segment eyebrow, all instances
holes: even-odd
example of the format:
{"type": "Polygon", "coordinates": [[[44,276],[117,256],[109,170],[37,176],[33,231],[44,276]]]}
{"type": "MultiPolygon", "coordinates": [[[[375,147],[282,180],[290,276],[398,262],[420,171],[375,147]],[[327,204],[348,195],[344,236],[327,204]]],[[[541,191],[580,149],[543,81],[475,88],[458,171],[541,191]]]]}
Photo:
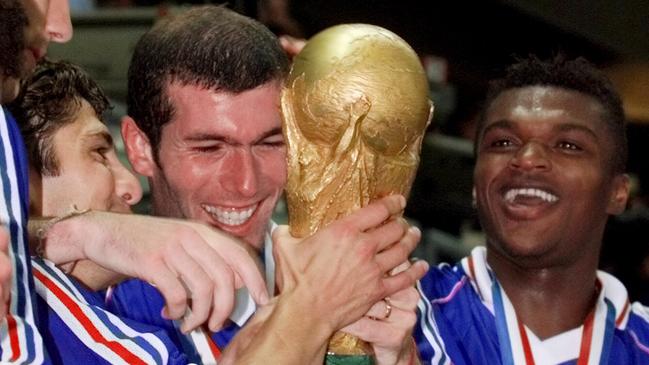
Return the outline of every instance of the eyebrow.
{"type": "MultiPolygon", "coordinates": [[[[236,145],[241,143],[227,136],[220,135],[209,133],[198,132],[198,133],[189,136],[185,139],[191,142],[214,141],[221,141],[230,144],[236,145]]],[[[277,135],[282,133],[282,127],[277,127],[272,129],[265,132],[256,139],[253,143],[257,143],[269,137],[277,135]]]]}
{"type": "MultiPolygon", "coordinates": [[[[555,127],[554,128],[562,132],[579,132],[584,133],[588,135],[597,141],[599,138],[591,129],[579,124],[571,123],[562,123],[555,127]]],[[[485,127],[482,133],[483,136],[492,130],[498,129],[502,129],[509,130],[515,129],[515,125],[511,121],[505,120],[499,120],[485,127]]]]}
{"type": "Polygon", "coordinates": [[[582,125],[575,124],[571,123],[566,123],[568,124],[562,124],[558,126],[559,131],[568,132],[575,131],[584,133],[590,135],[593,139],[598,140],[599,140],[598,136],[590,129],[582,125]]]}
{"type": "Polygon", "coordinates": [[[109,143],[109,147],[114,147],[114,141],[112,135],[107,131],[103,130],[99,130],[97,131],[93,131],[87,134],[82,137],[83,139],[90,140],[94,138],[98,138],[103,139],[108,145],[109,143]]]}
{"type": "Polygon", "coordinates": [[[513,123],[509,121],[505,120],[500,120],[490,124],[483,129],[482,134],[483,135],[485,135],[492,130],[497,129],[513,129],[513,123]]]}

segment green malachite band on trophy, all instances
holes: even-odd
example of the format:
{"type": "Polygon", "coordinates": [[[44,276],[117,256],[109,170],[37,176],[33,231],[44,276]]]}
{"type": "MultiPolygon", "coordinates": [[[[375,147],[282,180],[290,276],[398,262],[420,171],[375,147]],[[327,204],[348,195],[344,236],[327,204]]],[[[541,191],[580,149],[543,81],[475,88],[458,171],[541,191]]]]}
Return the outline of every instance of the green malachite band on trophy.
{"type": "Polygon", "coordinates": [[[370,356],[364,355],[345,355],[327,354],[325,360],[325,365],[374,365],[375,363],[374,358],[370,356]]]}

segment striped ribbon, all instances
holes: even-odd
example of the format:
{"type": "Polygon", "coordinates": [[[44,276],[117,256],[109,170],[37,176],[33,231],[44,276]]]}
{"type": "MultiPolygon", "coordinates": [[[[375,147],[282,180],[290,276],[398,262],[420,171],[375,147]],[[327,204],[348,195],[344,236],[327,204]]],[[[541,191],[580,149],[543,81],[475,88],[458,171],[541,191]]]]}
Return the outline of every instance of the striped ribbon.
{"type": "MultiPolygon", "coordinates": [[[[497,280],[493,280],[492,291],[494,303],[497,333],[500,345],[501,364],[508,365],[520,364],[535,365],[534,358],[524,325],[520,322],[512,305],[497,280]]],[[[615,326],[615,310],[610,300],[603,298],[603,305],[598,304],[588,315],[583,325],[582,335],[579,356],[577,360],[577,365],[584,365],[607,364],[611,346],[613,333],[615,326]]]]}
{"type": "MultiPolygon", "coordinates": [[[[533,350],[530,344],[524,324],[519,321],[515,309],[486,262],[486,251],[484,247],[478,247],[466,258],[462,262],[463,269],[471,279],[471,283],[487,308],[494,314],[502,364],[512,365],[517,364],[531,365],[535,363],[533,350]]],[[[597,282],[599,293],[595,307],[587,317],[583,326],[578,365],[597,364],[607,364],[615,328],[623,328],[628,320],[629,308],[629,303],[626,291],[620,283],[608,274],[601,272],[597,272],[597,282]]]]}

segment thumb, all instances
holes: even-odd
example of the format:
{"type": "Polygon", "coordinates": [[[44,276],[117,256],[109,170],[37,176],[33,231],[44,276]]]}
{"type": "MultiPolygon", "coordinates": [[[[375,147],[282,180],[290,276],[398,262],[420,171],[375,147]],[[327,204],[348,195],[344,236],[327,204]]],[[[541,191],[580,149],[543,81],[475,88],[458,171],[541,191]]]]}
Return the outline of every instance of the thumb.
{"type": "Polygon", "coordinates": [[[300,242],[300,239],[295,238],[290,234],[289,227],[285,225],[280,225],[272,232],[273,246],[273,255],[275,262],[275,279],[277,287],[280,293],[285,289],[286,285],[290,285],[291,280],[290,279],[290,258],[295,255],[292,253],[300,242]]]}
{"type": "Polygon", "coordinates": [[[273,255],[275,262],[281,264],[286,258],[290,256],[290,251],[298,245],[301,240],[292,236],[287,225],[281,225],[272,231],[273,251],[273,255]]]}

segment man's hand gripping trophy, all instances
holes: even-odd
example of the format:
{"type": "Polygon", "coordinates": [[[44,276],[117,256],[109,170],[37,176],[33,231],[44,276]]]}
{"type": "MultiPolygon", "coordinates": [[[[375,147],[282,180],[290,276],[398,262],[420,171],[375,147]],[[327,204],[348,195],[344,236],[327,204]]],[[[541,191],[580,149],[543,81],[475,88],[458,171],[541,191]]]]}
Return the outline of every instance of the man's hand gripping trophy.
{"type": "MultiPolygon", "coordinates": [[[[293,66],[282,93],[281,105],[284,124],[283,128],[288,148],[288,176],[286,194],[288,204],[290,232],[295,237],[309,236],[328,224],[379,198],[392,194],[408,195],[419,161],[419,155],[425,130],[431,119],[433,108],[429,100],[427,79],[418,57],[405,41],[383,28],[361,24],[350,24],[330,28],[314,36],[294,60],[293,66]]],[[[339,331],[331,339],[328,350],[329,354],[370,356],[372,352],[371,347],[358,338],[339,331]]],[[[387,317],[392,309],[390,299],[385,298],[387,317]]]]}

